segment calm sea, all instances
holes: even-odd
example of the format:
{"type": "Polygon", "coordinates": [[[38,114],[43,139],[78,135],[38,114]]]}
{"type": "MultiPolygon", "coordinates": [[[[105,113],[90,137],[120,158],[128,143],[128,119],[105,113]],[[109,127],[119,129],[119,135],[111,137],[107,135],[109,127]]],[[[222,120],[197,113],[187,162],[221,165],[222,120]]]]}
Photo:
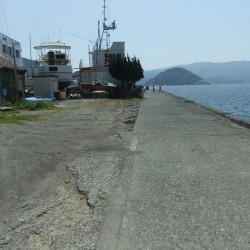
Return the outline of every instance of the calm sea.
{"type": "MultiPolygon", "coordinates": [[[[221,111],[227,113],[231,114],[250,120],[250,86],[249,82],[244,84],[222,84],[200,85],[192,85],[176,86],[162,86],[162,90],[173,94],[179,96],[192,100],[196,102],[221,111]]],[[[158,88],[155,89],[158,91],[158,88]]]]}

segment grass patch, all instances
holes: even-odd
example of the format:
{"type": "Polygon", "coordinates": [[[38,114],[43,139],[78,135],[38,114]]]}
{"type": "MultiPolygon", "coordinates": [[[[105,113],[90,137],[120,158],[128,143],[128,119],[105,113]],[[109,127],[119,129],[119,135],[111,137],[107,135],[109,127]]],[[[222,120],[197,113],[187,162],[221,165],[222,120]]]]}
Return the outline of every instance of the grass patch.
{"type": "Polygon", "coordinates": [[[42,110],[46,109],[47,110],[56,109],[56,108],[53,103],[44,101],[40,102],[34,103],[22,102],[17,106],[17,109],[28,110],[42,110]]]}
{"type": "Polygon", "coordinates": [[[18,112],[14,111],[7,111],[3,112],[0,112],[0,125],[5,124],[22,124],[28,121],[37,121],[39,119],[39,115],[19,115],[18,112]]]}
{"type": "Polygon", "coordinates": [[[9,111],[4,111],[0,112],[0,125],[5,124],[23,124],[26,122],[32,121],[36,121],[38,120],[40,116],[38,115],[23,115],[18,112],[18,110],[28,110],[32,111],[37,110],[50,110],[57,109],[57,107],[55,107],[54,103],[47,102],[43,101],[45,102],[29,103],[25,102],[21,102],[16,106],[11,108],[13,108],[13,109],[9,111]]]}

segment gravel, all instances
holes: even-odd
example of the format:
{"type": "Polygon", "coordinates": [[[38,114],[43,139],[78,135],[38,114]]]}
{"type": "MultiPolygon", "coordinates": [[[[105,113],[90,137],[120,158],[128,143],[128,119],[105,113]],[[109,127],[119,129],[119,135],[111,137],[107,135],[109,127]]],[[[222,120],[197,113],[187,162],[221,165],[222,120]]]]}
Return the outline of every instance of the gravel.
{"type": "Polygon", "coordinates": [[[42,117],[36,122],[30,122],[23,125],[2,125],[0,131],[0,169],[1,173],[0,182],[0,249],[96,249],[96,244],[109,204],[110,195],[117,184],[118,178],[125,165],[126,158],[131,155],[130,146],[132,135],[132,131],[139,109],[139,100],[107,100],[103,99],[89,100],[68,100],[58,103],[59,109],[55,111],[22,111],[22,114],[38,114],[42,117]]]}

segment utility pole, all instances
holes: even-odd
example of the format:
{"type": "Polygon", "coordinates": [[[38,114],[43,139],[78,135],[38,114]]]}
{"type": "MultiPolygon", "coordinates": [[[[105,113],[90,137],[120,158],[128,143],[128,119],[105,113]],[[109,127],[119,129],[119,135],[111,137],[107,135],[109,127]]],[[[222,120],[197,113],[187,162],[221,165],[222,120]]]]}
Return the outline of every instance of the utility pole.
{"type": "Polygon", "coordinates": [[[2,101],[2,89],[1,86],[2,88],[1,79],[1,68],[0,71],[0,105],[2,101]]]}
{"type": "Polygon", "coordinates": [[[80,83],[78,83],[78,86],[80,90],[81,93],[82,89],[82,72],[83,64],[82,60],[80,60],[79,67],[80,79],[80,83]]]}
{"type": "Polygon", "coordinates": [[[29,34],[30,46],[30,70],[31,78],[33,75],[33,64],[32,57],[31,44],[31,34],[29,34]]]}
{"type": "Polygon", "coordinates": [[[13,51],[13,55],[14,71],[14,81],[16,89],[16,100],[17,104],[19,102],[19,98],[18,87],[19,87],[17,75],[16,63],[15,50],[15,46],[13,41],[13,49],[12,47],[13,51]]]}

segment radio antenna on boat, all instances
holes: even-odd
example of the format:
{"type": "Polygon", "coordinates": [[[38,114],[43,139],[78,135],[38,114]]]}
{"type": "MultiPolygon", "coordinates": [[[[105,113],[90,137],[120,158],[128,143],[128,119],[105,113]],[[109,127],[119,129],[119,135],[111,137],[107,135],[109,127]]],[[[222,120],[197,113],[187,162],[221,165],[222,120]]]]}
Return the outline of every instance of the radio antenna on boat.
{"type": "MultiPolygon", "coordinates": [[[[108,49],[110,45],[110,30],[115,30],[116,28],[115,20],[113,21],[111,25],[106,25],[107,18],[106,17],[106,8],[107,8],[106,4],[106,0],[104,0],[103,11],[103,29],[102,34],[99,40],[99,50],[101,50],[101,48],[103,40],[103,36],[105,35],[106,45],[106,49],[108,49]]],[[[99,34],[99,29],[98,32],[99,34]]]]}

